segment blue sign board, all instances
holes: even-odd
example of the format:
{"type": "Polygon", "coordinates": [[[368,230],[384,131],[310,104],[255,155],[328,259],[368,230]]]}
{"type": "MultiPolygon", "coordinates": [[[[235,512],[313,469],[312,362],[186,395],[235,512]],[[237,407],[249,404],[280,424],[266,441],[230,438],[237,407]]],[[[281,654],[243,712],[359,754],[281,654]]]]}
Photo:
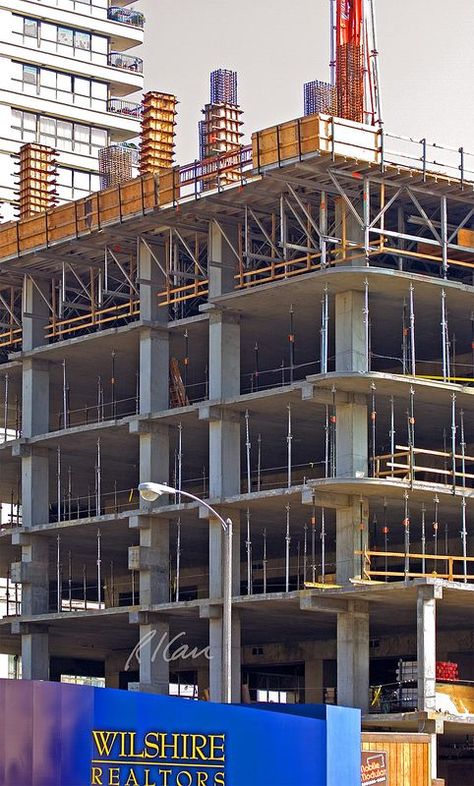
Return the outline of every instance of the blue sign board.
{"type": "Polygon", "coordinates": [[[0,680],[0,786],[360,786],[360,713],[356,710],[329,706],[303,705],[230,706],[140,693],[53,683],[0,680]]]}

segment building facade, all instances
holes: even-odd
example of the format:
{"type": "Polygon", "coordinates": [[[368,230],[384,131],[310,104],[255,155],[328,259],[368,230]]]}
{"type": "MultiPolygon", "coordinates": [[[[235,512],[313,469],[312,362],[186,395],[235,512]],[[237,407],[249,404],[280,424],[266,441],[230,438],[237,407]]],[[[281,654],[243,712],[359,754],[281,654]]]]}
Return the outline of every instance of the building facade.
{"type": "Polygon", "coordinates": [[[223,691],[223,533],[220,521],[180,495],[180,489],[205,499],[234,524],[232,623],[232,701],[328,702],[362,709],[365,729],[419,731],[438,737],[438,774],[451,786],[465,786],[472,763],[474,664],[472,519],[474,468],[472,323],[474,247],[472,157],[414,143],[400,156],[400,139],[350,121],[313,115],[253,134],[253,146],[237,153],[238,182],[201,192],[202,169],[182,166],[178,177],[149,175],[13,227],[0,228],[1,261],[0,414],[0,497],[9,515],[0,533],[0,573],[7,585],[6,613],[0,621],[0,650],[21,657],[23,678],[60,680],[86,676],[105,679],[106,686],[222,699],[223,691]],[[170,482],[179,492],[151,503],[138,498],[137,485],[146,481],[170,482]]]}
{"type": "Polygon", "coordinates": [[[144,17],[132,8],[133,0],[118,0],[112,3],[107,0],[9,0],[0,4],[0,212],[4,220],[14,217],[14,203],[17,197],[16,164],[15,156],[23,143],[35,142],[56,149],[58,163],[57,198],[61,201],[79,198],[100,187],[98,157],[99,150],[110,145],[125,143],[138,136],[140,129],[140,104],[129,100],[130,95],[143,89],[143,63],[131,50],[143,42],[144,17]]]}

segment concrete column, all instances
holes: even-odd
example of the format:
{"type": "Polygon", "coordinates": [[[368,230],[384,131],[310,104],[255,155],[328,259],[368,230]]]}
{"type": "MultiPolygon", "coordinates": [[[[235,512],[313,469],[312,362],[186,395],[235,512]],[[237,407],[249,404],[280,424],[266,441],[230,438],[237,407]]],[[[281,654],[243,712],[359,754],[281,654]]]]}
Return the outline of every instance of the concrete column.
{"type": "Polygon", "coordinates": [[[436,592],[437,587],[419,587],[417,597],[417,651],[418,673],[418,710],[423,711],[436,710],[435,688],[436,680],[436,600],[440,595],[440,591],[436,592]]]}
{"type": "Polygon", "coordinates": [[[165,695],[169,695],[169,663],[166,657],[166,648],[169,643],[169,624],[167,619],[152,619],[154,615],[150,615],[152,620],[147,624],[140,624],[139,633],[141,642],[139,672],[140,677],[139,686],[141,691],[165,695]]]}
{"type": "Polygon", "coordinates": [[[364,292],[358,291],[349,291],[335,294],[335,371],[359,372],[364,373],[367,369],[366,329],[364,319],[365,297],[364,292]]]}
{"type": "Polygon", "coordinates": [[[367,499],[360,499],[352,496],[350,507],[336,508],[336,579],[339,584],[349,584],[349,579],[362,576],[364,564],[363,557],[354,552],[365,550],[368,545],[368,529],[369,509],[367,499]]]}
{"type": "Polygon", "coordinates": [[[39,680],[48,681],[50,673],[49,662],[49,640],[48,633],[40,630],[36,632],[34,626],[30,626],[30,632],[22,633],[21,640],[22,672],[22,679],[31,680],[39,680]]]}
{"type": "MultiPolygon", "coordinates": [[[[210,486],[209,495],[211,499],[223,499],[240,493],[240,416],[221,407],[209,414],[209,462],[210,486]]],[[[238,316],[215,310],[211,312],[209,321],[210,361],[210,401],[220,400],[240,393],[240,326],[238,316]]],[[[220,522],[211,517],[209,523],[209,598],[220,602],[223,596],[223,556],[224,534],[220,522]]],[[[209,639],[212,658],[210,662],[209,684],[211,701],[220,701],[222,696],[222,614],[211,614],[209,621],[209,639]]],[[[241,698],[240,637],[240,622],[237,612],[233,609],[232,644],[232,700],[239,703],[241,698]]],[[[229,514],[233,522],[233,594],[240,594],[240,523],[238,510],[229,514]]],[[[214,273],[221,286],[229,271],[228,267],[215,269],[214,273]]],[[[215,227],[209,231],[223,254],[224,248],[216,236],[215,227]]],[[[216,261],[216,250],[211,260],[216,261]]]]}
{"type": "Polygon", "coordinates": [[[232,291],[235,287],[235,281],[234,276],[236,272],[237,264],[237,260],[236,251],[238,246],[237,233],[237,228],[226,225],[223,228],[225,233],[225,237],[214,220],[209,223],[208,246],[209,300],[222,294],[232,291]]]}
{"type": "Polygon", "coordinates": [[[47,343],[45,336],[45,329],[48,323],[50,312],[48,305],[51,299],[50,287],[50,283],[41,279],[37,279],[33,280],[30,276],[25,276],[23,283],[22,324],[22,339],[23,351],[26,352],[47,343]]]}
{"type": "Polygon", "coordinates": [[[166,328],[142,328],[140,334],[140,355],[139,359],[140,369],[140,414],[147,414],[168,409],[169,405],[169,335],[166,328]]]}
{"type": "Polygon", "coordinates": [[[40,524],[48,524],[49,514],[49,454],[47,449],[29,445],[21,447],[22,503],[22,521],[23,527],[28,528],[40,524]]]}
{"type": "Polygon", "coordinates": [[[199,699],[203,699],[208,694],[209,690],[209,667],[207,662],[206,665],[198,666],[197,673],[197,682],[199,699]]]}
{"type": "Polygon", "coordinates": [[[368,424],[367,420],[368,414],[365,396],[353,395],[350,403],[336,403],[336,477],[341,478],[357,478],[368,477],[368,424]]]}
{"type": "Polygon", "coordinates": [[[348,612],[338,613],[337,618],[337,705],[360,708],[364,714],[368,711],[369,699],[369,614],[368,603],[359,601],[350,601],[348,612]]]}
{"type": "MultiPolygon", "coordinates": [[[[22,552],[21,561],[12,564],[11,571],[12,582],[21,584],[22,590],[22,600],[21,611],[22,617],[30,617],[49,612],[49,550],[47,537],[22,533],[14,533],[13,542],[21,546],[22,552]]],[[[49,680],[49,648],[48,633],[46,628],[29,625],[25,628],[20,625],[22,656],[22,678],[49,680]]]]}
{"type": "Polygon", "coordinates": [[[310,658],[310,659],[305,660],[305,703],[318,704],[323,703],[324,697],[323,664],[323,659],[310,658]]]}
{"type": "Polygon", "coordinates": [[[105,658],[104,666],[105,676],[105,687],[109,688],[118,689],[120,688],[120,673],[124,666],[127,657],[118,656],[114,654],[105,658]]]}
{"type": "Polygon", "coordinates": [[[31,357],[23,359],[22,374],[22,436],[26,438],[49,433],[49,393],[50,379],[48,362],[31,357]]]}
{"type": "Polygon", "coordinates": [[[159,322],[165,325],[168,321],[168,311],[167,307],[159,307],[158,302],[158,293],[163,289],[165,284],[164,267],[164,255],[165,251],[163,246],[146,246],[143,242],[139,242],[138,248],[139,258],[140,302],[140,318],[142,322],[149,323],[155,323],[159,322]],[[161,264],[163,269],[159,269],[161,264]]]}

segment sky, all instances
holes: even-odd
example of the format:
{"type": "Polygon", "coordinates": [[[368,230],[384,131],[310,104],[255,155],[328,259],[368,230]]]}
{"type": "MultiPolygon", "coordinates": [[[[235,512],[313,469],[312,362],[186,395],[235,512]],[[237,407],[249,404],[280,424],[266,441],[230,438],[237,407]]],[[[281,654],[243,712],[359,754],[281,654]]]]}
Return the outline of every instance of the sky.
{"type": "MultiPolygon", "coordinates": [[[[145,45],[142,52],[145,63],[145,89],[174,93],[180,101],[177,120],[177,163],[187,163],[198,156],[197,126],[202,107],[208,100],[210,71],[219,67],[237,70],[239,75],[239,101],[244,113],[245,142],[250,141],[250,132],[303,115],[302,85],[306,81],[329,78],[329,0],[139,0],[135,7],[146,15],[145,45]]],[[[474,2],[469,0],[375,0],[384,124],[389,132],[474,151],[474,96],[472,88],[474,69],[474,2]]]]}

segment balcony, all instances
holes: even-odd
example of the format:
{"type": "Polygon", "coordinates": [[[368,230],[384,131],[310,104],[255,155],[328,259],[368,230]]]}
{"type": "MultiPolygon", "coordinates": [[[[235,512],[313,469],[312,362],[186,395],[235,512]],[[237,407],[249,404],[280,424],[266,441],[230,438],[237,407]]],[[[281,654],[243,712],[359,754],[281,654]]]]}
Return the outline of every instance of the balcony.
{"type": "Polygon", "coordinates": [[[140,58],[121,53],[122,52],[110,52],[108,56],[108,65],[120,69],[142,74],[143,72],[143,60],[140,58]]]}
{"type": "Polygon", "coordinates": [[[114,98],[107,101],[107,111],[111,113],[117,114],[128,117],[139,119],[142,113],[142,106],[138,103],[121,100],[121,99],[114,98]]]}
{"type": "Polygon", "coordinates": [[[107,16],[109,20],[133,26],[142,29],[144,28],[145,18],[141,12],[124,8],[113,6],[108,9],[107,16]]]}

